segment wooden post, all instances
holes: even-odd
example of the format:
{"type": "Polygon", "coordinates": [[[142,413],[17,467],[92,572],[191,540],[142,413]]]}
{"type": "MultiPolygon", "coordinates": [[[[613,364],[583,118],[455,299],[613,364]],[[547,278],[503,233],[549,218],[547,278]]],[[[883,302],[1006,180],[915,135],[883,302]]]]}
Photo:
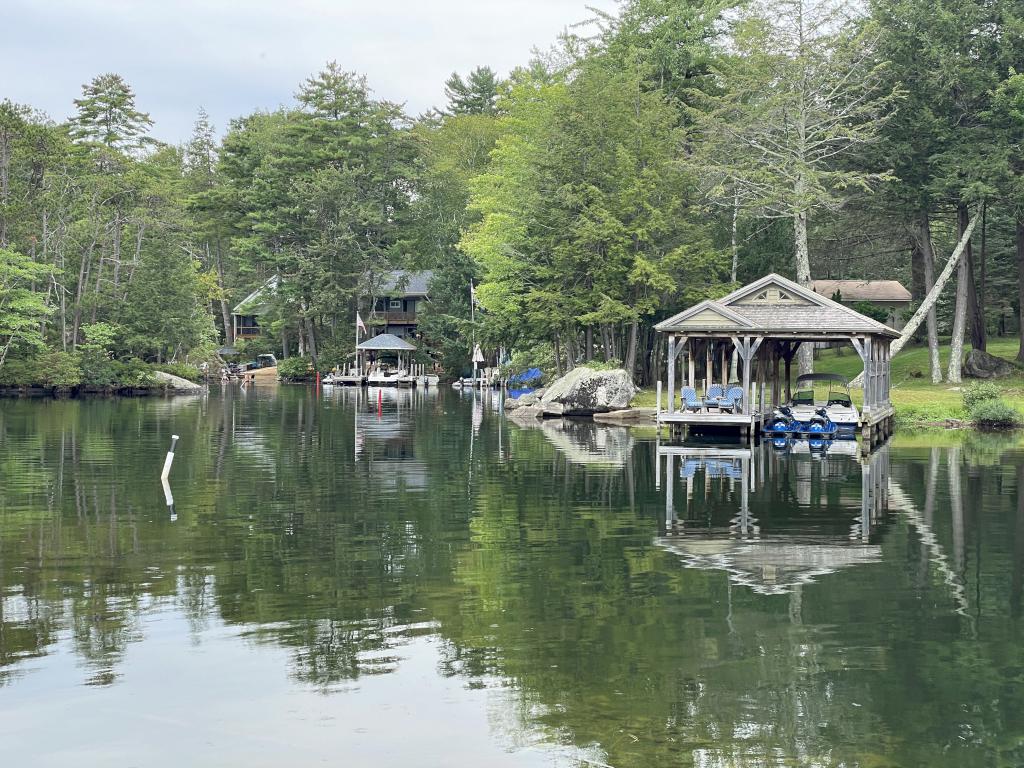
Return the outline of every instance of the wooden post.
{"type": "Polygon", "coordinates": [[[676,358],[676,339],[675,334],[670,333],[668,337],[668,352],[667,357],[668,369],[667,376],[668,398],[668,405],[667,409],[669,414],[675,413],[675,380],[676,358]]]}
{"type": "Polygon", "coordinates": [[[713,341],[709,339],[706,342],[706,366],[704,387],[705,389],[705,396],[713,381],[712,375],[713,347],[713,341]]]}
{"type": "Polygon", "coordinates": [[[723,390],[727,390],[729,382],[729,370],[726,346],[724,343],[721,350],[721,369],[723,390]]]}
{"type": "Polygon", "coordinates": [[[696,344],[692,343],[688,340],[686,345],[687,347],[688,371],[688,386],[695,389],[695,354],[696,344]]]}
{"type": "Polygon", "coordinates": [[[656,383],[656,424],[660,429],[660,419],[662,400],[662,382],[659,377],[656,383]]]}

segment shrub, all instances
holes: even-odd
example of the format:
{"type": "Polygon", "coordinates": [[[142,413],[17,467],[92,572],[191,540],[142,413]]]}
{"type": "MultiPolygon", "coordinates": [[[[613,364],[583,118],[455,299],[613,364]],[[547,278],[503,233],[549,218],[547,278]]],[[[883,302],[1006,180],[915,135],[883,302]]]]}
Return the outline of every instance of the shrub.
{"type": "Polygon", "coordinates": [[[167,373],[198,383],[202,378],[201,373],[198,367],[187,363],[161,363],[153,366],[155,370],[161,371],[167,373]]]}
{"type": "Polygon", "coordinates": [[[583,366],[591,369],[600,371],[621,369],[624,366],[621,360],[613,358],[612,360],[606,361],[594,359],[583,363],[583,366]]]}
{"type": "Polygon", "coordinates": [[[962,395],[965,408],[970,412],[976,406],[984,402],[994,400],[999,400],[1001,396],[1001,391],[998,385],[993,382],[985,381],[973,383],[963,389],[962,395]]]}
{"type": "Polygon", "coordinates": [[[9,358],[0,370],[0,385],[59,387],[75,387],[81,382],[82,374],[77,354],[58,350],[45,350],[29,358],[9,358]]]}
{"type": "Polygon", "coordinates": [[[152,376],[152,370],[148,364],[137,358],[129,358],[129,359],[112,361],[113,385],[118,386],[144,387],[154,385],[155,381],[152,376]]]}
{"type": "Polygon", "coordinates": [[[1014,408],[1000,398],[983,400],[976,403],[970,410],[971,419],[980,427],[991,428],[1004,428],[1022,426],[1022,415],[1014,408]]]}
{"type": "Polygon", "coordinates": [[[279,376],[283,379],[291,381],[299,381],[309,379],[312,375],[310,368],[311,363],[309,359],[304,357],[292,357],[283,360],[279,360],[277,368],[279,376]]]}

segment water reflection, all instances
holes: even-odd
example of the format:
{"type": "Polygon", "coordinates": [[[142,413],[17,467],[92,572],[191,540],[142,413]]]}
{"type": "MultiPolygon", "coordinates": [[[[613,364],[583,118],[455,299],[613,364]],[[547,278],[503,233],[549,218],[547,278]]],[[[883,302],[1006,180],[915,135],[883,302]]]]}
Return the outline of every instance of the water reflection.
{"type": "Polygon", "coordinates": [[[865,458],[856,451],[822,453],[810,450],[780,452],[769,442],[753,447],[693,446],[657,446],[658,482],[662,463],[665,467],[665,526],[659,545],[680,558],[688,568],[725,571],[733,584],[745,586],[761,594],[784,594],[839,570],[882,560],[878,527],[885,519],[889,485],[889,448],[886,444],[865,458]],[[776,515],[766,518],[764,527],[751,513],[751,493],[760,505],[777,500],[793,500],[786,517],[776,515]],[[860,474],[859,514],[850,516],[849,477],[860,474]],[[709,514],[720,501],[738,512],[724,522],[721,515],[709,514]],[[834,495],[822,492],[822,482],[841,488],[836,506],[834,495]],[[686,493],[677,506],[675,492],[677,476],[686,493]]]}
{"type": "Polygon", "coordinates": [[[146,753],[155,765],[308,764],[331,758],[384,764],[677,766],[682,765],[1011,765],[1024,763],[1024,647],[1020,621],[1024,573],[1024,461],[1017,442],[902,440],[869,457],[753,450],[673,455],[632,432],[576,422],[517,425],[503,420],[501,401],[488,393],[336,390],[322,394],[285,386],[277,393],[219,393],[186,401],[4,402],[0,412],[0,736],[15,764],[127,764],[146,753]],[[177,520],[171,522],[158,476],[171,433],[183,435],[171,476],[177,520]],[[174,721],[174,728],[145,719],[154,711],[174,721]]]}

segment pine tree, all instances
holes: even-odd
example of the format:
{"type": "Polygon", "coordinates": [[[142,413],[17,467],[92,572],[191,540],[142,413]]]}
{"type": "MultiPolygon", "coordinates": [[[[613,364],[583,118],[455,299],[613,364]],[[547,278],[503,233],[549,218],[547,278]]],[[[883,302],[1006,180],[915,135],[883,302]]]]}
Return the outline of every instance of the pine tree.
{"type": "Polygon", "coordinates": [[[495,113],[500,82],[496,74],[490,67],[482,66],[473,69],[465,80],[457,73],[453,72],[445,84],[445,92],[448,99],[447,113],[452,115],[477,114],[491,114],[495,113]]]}
{"type": "Polygon", "coordinates": [[[83,87],[82,98],[74,100],[78,112],[71,121],[73,138],[99,143],[111,149],[127,152],[139,149],[152,141],[146,136],[153,122],[148,113],[139,111],[135,104],[135,94],[127,82],[118,74],[108,73],[96,77],[83,87]]]}

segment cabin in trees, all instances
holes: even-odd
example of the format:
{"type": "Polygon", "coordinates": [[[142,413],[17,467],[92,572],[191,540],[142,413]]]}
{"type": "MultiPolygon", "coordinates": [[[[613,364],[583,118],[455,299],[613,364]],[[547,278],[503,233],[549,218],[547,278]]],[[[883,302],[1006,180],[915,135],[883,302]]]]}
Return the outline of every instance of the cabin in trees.
{"type": "Polygon", "coordinates": [[[429,283],[433,276],[431,271],[412,271],[398,270],[391,273],[385,282],[380,295],[376,300],[368,319],[368,325],[375,326],[382,333],[389,333],[400,338],[417,337],[418,316],[428,299],[429,283]]]}
{"type": "Polygon", "coordinates": [[[776,274],[770,274],[717,300],[706,300],[684,310],[654,326],[667,337],[667,410],[659,403],[658,421],[680,437],[693,428],[729,431],[753,438],[770,418],[776,406],[792,401],[792,362],[802,344],[844,342],[852,345],[865,363],[864,397],[858,426],[868,448],[890,433],[894,413],[889,397],[889,345],[899,332],[842,304],[776,274]],[[742,393],[738,403],[731,410],[688,407],[680,392],[685,385],[701,399],[714,385],[742,393]],[[731,358],[735,350],[737,361],[734,369],[731,358]]]}
{"type": "MultiPolygon", "coordinates": [[[[428,298],[428,287],[433,275],[432,271],[414,271],[396,270],[387,275],[380,292],[366,318],[366,323],[381,333],[389,333],[400,338],[417,337],[418,316],[428,298]]],[[[280,284],[279,277],[275,275],[241,301],[232,311],[234,338],[252,338],[261,336],[265,330],[261,326],[261,320],[271,311],[274,298],[280,284]]]]}
{"type": "Polygon", "coordinates": [[[243,338],[254,338],[262,335],[262,329],[259,322],[260,317],[268,313],[279,285],[279,278],[275,275],[237,304],[232,311],[232,322],[235,339],[243,338]]]}
{"type": "Polygon", "coordinates": [[[861,280],[845,279],[843,280],[812,280],[812,290],[821,295],[838,300],[847,305],[855,305],[863,301],[885,314],[883,322],[897,330],[902,330],[905,323],[904,315],[911,305],[913,295],[897,280],[861,280]]]}

